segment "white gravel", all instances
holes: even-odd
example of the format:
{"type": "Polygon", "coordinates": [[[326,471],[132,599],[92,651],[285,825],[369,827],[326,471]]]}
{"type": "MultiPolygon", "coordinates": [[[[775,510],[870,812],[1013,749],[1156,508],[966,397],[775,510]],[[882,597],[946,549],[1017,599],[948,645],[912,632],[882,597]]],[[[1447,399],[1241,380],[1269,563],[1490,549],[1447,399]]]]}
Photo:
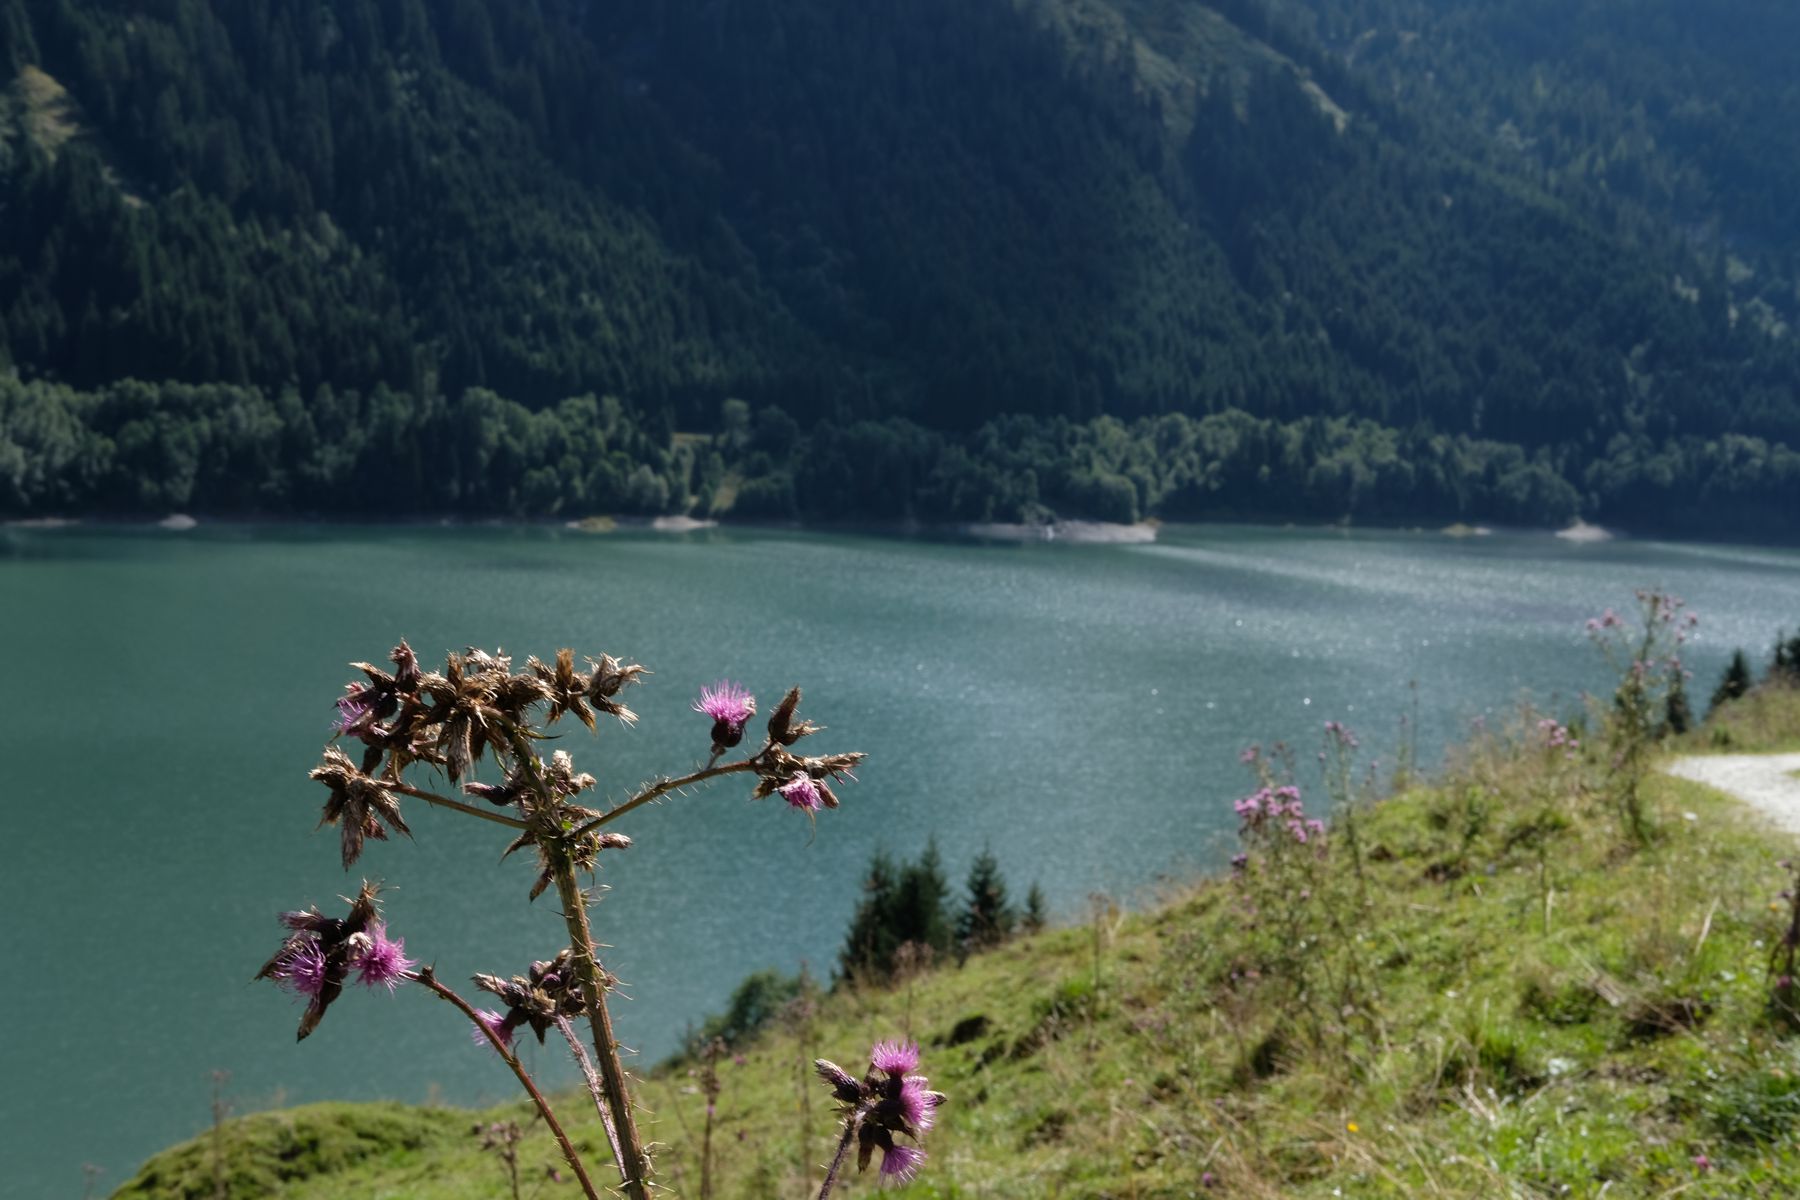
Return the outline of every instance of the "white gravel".
{"type": "Polygon", "coordinates": [[[1676,760],[1666,767],[1668,773],[1707,785],[1729,794],[1766,814],[1775,825],[1800,834],[1800,780],[1795,774],[1800,768],[1800,753],[1765,755],[1690,756],[1676,760]]]}

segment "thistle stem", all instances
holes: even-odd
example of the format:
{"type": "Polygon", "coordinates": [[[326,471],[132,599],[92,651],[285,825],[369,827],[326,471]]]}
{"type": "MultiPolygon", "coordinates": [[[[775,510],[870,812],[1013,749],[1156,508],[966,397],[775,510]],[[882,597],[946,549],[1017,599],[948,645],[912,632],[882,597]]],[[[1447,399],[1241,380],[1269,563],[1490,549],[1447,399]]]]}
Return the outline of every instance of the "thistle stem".
{"type": "Polygon", "coordinates": [[[846,1161],[850,1147],[856,1132],[857,1118],[853,1116],[846,1119],[843,1134],[839,1141],[833,1160],[828,1168],[817,1200],[828,1200],[829,1195],[837,1180],[838,1174],[846,1161]]]}
{"type": "Polygon", "coordinates": [[[455,1006],[479,1029],[513,1072],[530,1097],[559,1144],[566,1160],[579,1181],[588,1200],[601,1200],[600,1195],[589,1178],[582,1160],[549,1104],[511,1050],[495,1033],[471,1005],[451,989],[437,981],[431,968],[427,967],[415,972],[407,972],[405,977],[420,984],[455,1006]]]}
{"type": "Polygon", "coordinates": [[[755,756],[721,766],[710,766],[678,778],[661,780],[606,812],[581,826],[570,835],[571,840],[580,838],[634,809],[679,789],[725,775],[754,769],[767,748],[766,744],[755,756]]]}
{"type": "Polygon", "coordinates": [[[433,805],[461,812],[471,816],[519,830],[529,829],[528,823],[492,810],[481,808],[404,783],[383,781],[383,785],[391,790],[423,800],[433,805]]]}
{"type": "Polygon", "coordinates": [[[625,1195],[632,1200],[649,1200],[650,1163],[637,1129],[624,1070],[606,1002],[606,988],[595,956],[585,897],[578,884],[572,848],[581,834],[565,832],[561,827],[555,795],[543,777],[538,760],[523,732],[515,729],[510,740],[517,766],[529,779],[538,796],[534,822],[539,848],[557,885],[575,968],[587,1009],[602,1090],[617,1136],[617,1162],[625,1195]]]}
{"type": "Polygon", "coordinates": [[[614,1121],[606,1102],[599,1078],[570,1020],[566,1017],[558,1015],[555,1022],[568,1045],[589,1093],[595,1104],[615,1160],[623,1161],[623,1155],[614,1121]]]}

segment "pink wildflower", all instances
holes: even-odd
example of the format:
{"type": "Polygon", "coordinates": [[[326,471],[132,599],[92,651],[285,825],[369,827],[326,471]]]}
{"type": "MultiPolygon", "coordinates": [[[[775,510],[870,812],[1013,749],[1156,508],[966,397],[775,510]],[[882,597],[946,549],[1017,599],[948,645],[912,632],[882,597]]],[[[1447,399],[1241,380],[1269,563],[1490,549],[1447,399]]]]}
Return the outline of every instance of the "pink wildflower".
{"type": "Polygon", "coordinates": [[[297,994],[312,997],[318,997],[327,978],[327,965],[324,951],[317,940],[309,938],[301,942],[274,971],[274,977],[279,984],[289,988],[297,994]]]}
{"type": "Polygon", "coordinates": [[[476,1018],[478,1027],[471,1031],[476,1045],[493,1048],[494,1042],[489,1039],[489,1034],[502,1046],[511,1047],[513,1031],[505,1022],[505,1018],[499,1013],[489,1010],[477,1011],[476,1018]]]}
{"type": "Polygon", "coordinates": [[[799,774],[778,789],[783,798],[794,808],[816,814],[823,806],[823,799],[815,782],[809,775],[799,774]]]}
{"type": "Polygon", "coordinates": [[[368,932],[369,944],[354,961],[360,982],[369,987],[384,986],[392,992],[416,964],[416,960],[407,959],[404,954],[404,939],[387,939],[384,925],[375,925],[368,932]]]}
{"type": "Polygon", "coordinates": [[[926,1157],[922,1150],[901,1144],[894,1144],[883,1149],[883,1156],[880,1168],[880,1176],[884,1182],[906,1183],[915,1178],[926,1157]]]}
{"type": "Polygon", "coordinates": [[[919,1062],[919,1049],[917,1042],[910,1041],[879,1041],[872,1047],[870,1056],[872,1067],[900,1078],[917,1069],[919,1062]]]}

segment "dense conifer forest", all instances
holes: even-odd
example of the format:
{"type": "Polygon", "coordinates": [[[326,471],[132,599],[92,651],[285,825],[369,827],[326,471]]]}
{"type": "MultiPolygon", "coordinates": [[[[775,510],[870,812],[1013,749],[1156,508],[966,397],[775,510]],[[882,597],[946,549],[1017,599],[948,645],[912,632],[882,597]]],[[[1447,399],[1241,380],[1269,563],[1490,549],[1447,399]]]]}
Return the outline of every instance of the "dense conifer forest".
{"type": "Polygon", "coordinates": [[[605,512],[926,521],[1266,517],[1554,523],[1579,515],[1645,530],[1778,534],[1800,503],[1800,186],[1800,14],[1779,0],[1213,0],[661,0],[605,5],[566,0],[0,0],[0,512],[575,516],[605,512]]]}

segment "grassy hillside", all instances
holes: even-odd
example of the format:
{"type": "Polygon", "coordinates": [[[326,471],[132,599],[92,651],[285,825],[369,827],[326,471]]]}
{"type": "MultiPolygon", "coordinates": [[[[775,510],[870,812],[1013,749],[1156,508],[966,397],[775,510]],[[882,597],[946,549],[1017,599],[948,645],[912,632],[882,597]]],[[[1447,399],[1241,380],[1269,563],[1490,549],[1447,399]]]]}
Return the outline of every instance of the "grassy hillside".
{"type": "MultiPolygon", "coordinates": [[[[830,1151],[826,1094],[806,1065],[817,1054],[855,1068],[874,1039],[905,1033],[924,1044],[924,1071],[951,1097],[926,1143],[932,1159],[907,1196],[1782,1196],[1800,1193],[1800,1043],[1771,1010],[1766,964],[1788,925],[1793,838],[1770,833],[1739,804],[1682,781],[1654,775],[1646,790],[1654,831],[1647,845],[1630,847],[1602,803],[1597,763],[1548,743],[1535,715],[1523,714],[1513,730],[1477,735],[1439,780],[1415,785],[1353,817],[1363,876],[1352,870],[1346,821],[1332,828],[1330,858],[1290,858],[1315,893],[1303,898],[1230,877],[1202,881],[1148,914],[1098,908],[1084,924],[1033,936],[887,989],[842,989],[719,1065],[715,1194],[723,1197],[808,1196],[830,1151]]],[[[504,1169],[470,1128],[530,1116],[523,1104],[480,1113],[328,1104],[229,1122],[216,1146],[233,1196],[474,1198],[506,1194],[504,1169]]],[[[667,1185],[697,1197],[705,1110],[696,1073],[668,1067],[641,1086],[667,1185]]],[[[206,1136],[155,1158],[118,1195],[166,1200],[213,1195],[214,1142],[206,1136]]],[[[1733,749],[1800,748],[1800,691],[1765,689],[1732,708],[1733,749]]],[[[540,1127],[520,1147],[524,1195],[575,1194],[546,1176],[555,1148],[540,1127]]],[[[1278,879],[1259,850],[1245,879],[1278,879]]],[[[594,1122],[575,1120],[590,1150],[603,1154],[594,1122]]]]}

